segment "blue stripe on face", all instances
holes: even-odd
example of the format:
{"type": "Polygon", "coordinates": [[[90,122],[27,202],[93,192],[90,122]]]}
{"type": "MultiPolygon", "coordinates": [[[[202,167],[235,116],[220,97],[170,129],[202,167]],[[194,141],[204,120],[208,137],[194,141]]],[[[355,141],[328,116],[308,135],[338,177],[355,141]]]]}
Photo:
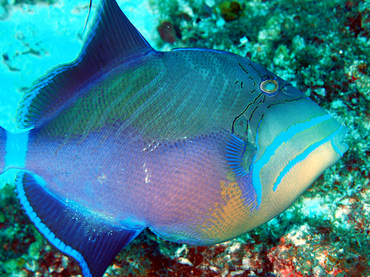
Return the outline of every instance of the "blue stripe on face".
{"type": "MultiPolygon", "coordinates": [[[[322,145],[331,140],[333,140],[336,135],[342,130],[343,126],[340,126],[337,131],[333,133],[329,136],[315,143],[310,146],[303,152],[288,163],[285,167],[280,173],[273,187],[274,193],[283,178],[294,166],[295,165],[300,162],[307,158],[307,156],[317,148],[322,145]]],[[[333,142],[332,144],[337,153],[341,155],[342,157],[343,153],[335,146],[333,142]]]]}
{"type": "Polygon", "coordinates": [[[5,170],[13,167],[14,168],[24,168],[25,166],[25,162],[27,150],[29,131],[26,132],[17,134],[13,134],[7,131],[6,145],[5,166],[5,170]]]}
{"type": "MultiPolygon", "coordinates": [[[[258,175],[255,174],[256,170],[255,169],[257,163],[255,162],[256,158],[256,154],[253,158],[252,166],[252,183],[256,193],[257,203],[257,207],[253,207],[254,210],[254,208],[258,209],[261,202],[262,194],[262,188],[259,177],[259,171],[262,169],[263,165],[258,169],[258,175]],[[258,179],[258,183],[257,181],[256,179],[258,179]]],[[[256,140],[255,138],[256,144],[256,152],[260,151],[259,150],[258,140],[259,138],[259,131],[260,125],[263,119],[263,115],[262,117],[258,124],[256,132],[256,140]]]]}
{"type": "MultiPolygon", "coordinates": [[[[83,256],[79,252],[67,245],[62,241],[56,237],[50,229],[44,224],[43,224],[41,220],[34,211],[29,202],[26,196],[21,180],[24,173],[19,172],[17,178],[16,188],[18,192],[18,197],[26,213],[30,218],[40,232],[56,247],[63,252],[72,257],[80,264],[84,277],[91,277],[92,275],[86,262],[83,256]]],[[[38,182],[45,184],[45,182],[40,178],[38,178],[38,182]]]]}
{"type": "MultiPolygon", "coordinates": [[[[264,166],[268,163],[272,156],[275,155],[275,151],[284,143],[288,141],[293,138],[296,134],[308,129],[318,124],[328,120],[332,119],[332,115],[327,114],[326,115],[313,118],[309,121],[297,124],[292,126],[284,132],[277,136],[270,145],[266,147],[265,152],[257,162],[254,162],[252,171],[253,173],[253,185],[257,195],[257,199],[258,207],[261,203],[262,193],[262,187],[260,179],[260,172],[264,166]]],[[[259,149],[258,142],[259,129],[262,119],[261,120],[258,125],[256,137],[257,153],[259,149]]]]}

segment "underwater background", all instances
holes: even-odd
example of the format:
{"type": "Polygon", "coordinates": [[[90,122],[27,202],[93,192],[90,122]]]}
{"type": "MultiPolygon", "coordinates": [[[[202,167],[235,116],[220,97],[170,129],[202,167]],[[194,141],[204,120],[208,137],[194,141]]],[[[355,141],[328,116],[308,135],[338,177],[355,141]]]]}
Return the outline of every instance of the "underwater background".
{"type": "MultiPolygon", "coordinates": [[[[296,276],[370,276],[370,54],[370,1],[325,0],[321,1],[297,0],[248,1],[196,0],[122,0],[117,1],[123,11],[156,50],[166,50],[179,47],[203,47],[229,51],[252,59],[300,89],[349,129],[347,140],[350,148],[343,158],[321,176],[288,210],[256,229],[231,241],[207,247],[194,247],[165,241],[146,230],[119,254],[105,276],[296,276]]],[[[82,48],[81,36],[87,16],[89,0],[0,0],[0,125],[16,133],[13,119],[20,97],[34,81],[55,65],[72,61],[82,48]]],[[[41,236],[30,222],[18,203],[11,180],[15,177],[10,173],[0,177],[0,276],[82,276],[76,262],[62,255],[41,236]]]]}

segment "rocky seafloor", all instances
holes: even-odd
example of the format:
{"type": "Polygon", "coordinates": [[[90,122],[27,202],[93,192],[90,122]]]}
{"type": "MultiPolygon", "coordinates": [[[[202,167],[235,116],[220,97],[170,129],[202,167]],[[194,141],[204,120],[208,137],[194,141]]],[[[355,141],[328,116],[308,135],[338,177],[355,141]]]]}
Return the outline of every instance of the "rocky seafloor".
{"type": "MultiPolygon", "coordinates": [[[[249,57],[298,87],[349,129],[348,141],[349,149],[342,159],[327,171],[287,210],[267,223],[240,237],[225,243],[207,247],[195,247],[166,242],[148,231],[144,232],[124,249],[117,257],[104,276],[332,276],[370,276],[370,171],[370,1],[353,1],[331,0],[320,1],[276,0],[269,1],[165,0],[140,1],[118,1],[125,12],[129,10],[135,25],[141,23],[141,30],[155,48],[167,50],[177,47],[202,47],[225,50],[249,57]]],[[[83,29],[88,7],[88,1],[42,1],[0,0],[0,102],[1,126],[11,128],[15,107],[24,90],[51,66],[72,60],[82,46],[77,34],[83,29]]],[[[52,246],[38,233],[20,207],[10,181],[3,181],[0,188],[0,276],[82,276],[79,268],[74,261],[64,256],[52,246]]]]}

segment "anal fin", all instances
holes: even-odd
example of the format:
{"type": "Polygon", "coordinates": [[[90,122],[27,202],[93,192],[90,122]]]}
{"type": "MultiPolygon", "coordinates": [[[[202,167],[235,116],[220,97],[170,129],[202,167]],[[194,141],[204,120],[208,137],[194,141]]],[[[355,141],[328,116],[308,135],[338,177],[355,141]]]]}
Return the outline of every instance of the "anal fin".
{"type": "Polygon", "coordinates": [[[76,260],[79,264],[82,270],[84,277],[101,277],[117,255],[122,249],[126,245],[136,237],[141,231],[120,228],[107,224],[91,216],[86,216],[84,213],[70,207],[50,193],[44,188],[32,174],[24,172],[18,172],[16,183],[16,188],[18,192],[18,197],[26,213],[37,228],[48,240],[52,244],[61,251],[76,260]]]}

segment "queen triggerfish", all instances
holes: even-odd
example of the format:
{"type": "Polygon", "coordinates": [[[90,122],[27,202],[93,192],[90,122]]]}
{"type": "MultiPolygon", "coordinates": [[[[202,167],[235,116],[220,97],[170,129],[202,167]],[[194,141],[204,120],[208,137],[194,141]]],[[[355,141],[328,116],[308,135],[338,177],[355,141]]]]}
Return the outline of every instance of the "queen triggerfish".
{"type": "Polygon", "coordinates": [[[101,277],[117,254],[146,227],[168,241],[196,245],[208,245],[230,240],[266,222],[286,209],[329,167],[338,161],[349,147],[343,142],[347,129],[298,89],[249,59],[223,51],[185,48],[164,52],[154,50],[124,15],[114,0],[104,0],[99,6],[80,55],[72,62],[52,69],[32,86],[19,103],[15,121],[20,132],[15,134],[0,128],[0,165],[2,172],[17,169],[15,184],[19,200],[28,216],[40,232],[58,249],[78,262],[85,277],[101,277]]]}

